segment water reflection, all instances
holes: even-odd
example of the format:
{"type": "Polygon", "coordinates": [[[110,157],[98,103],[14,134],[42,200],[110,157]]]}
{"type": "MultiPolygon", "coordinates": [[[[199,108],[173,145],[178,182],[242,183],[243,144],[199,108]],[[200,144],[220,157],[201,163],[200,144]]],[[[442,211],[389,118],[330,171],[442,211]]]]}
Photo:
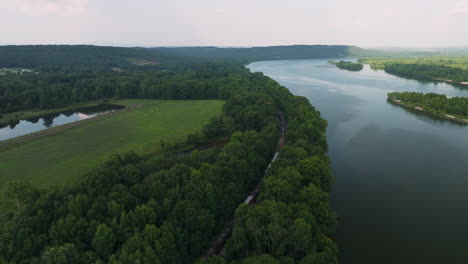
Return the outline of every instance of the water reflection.
{"type": "Polygon", "coordinates": [[[52,114],[40,117],[36,117],[25,120],[17,121],[6,125],[0,126],[0,141],[24,135],[46,129],[52,127],[90,118],[117,110],[122,109],[123,106],[108,104],[102,104],[97,106],[82,108],[69,110],[59,113],[52,114]]]}
{"type": "Polygon", "coordinates": [[[461,89],[445,83],[426,83],[405,79],[370,69],[367,64],[361,72],[348,72],[329,66],[327,60],[295,60],[291,61],[269,61],[253,63],[248,66],[252,71],[260,71],[289,88],[294,94],[306,96],[328,121],[327,137],[335,182],[331,196],[332,204],[340,218],[336,237],[340,250],[340,263],[351,264],[407,264],[421,263],[430,264],[448,263],[461,264],[468,260],[467,242],[468,202],[468,126],[416,112],[411,112],[387,102],[387,92],[404,91],[443,93],[449,96],[468,96],[468,89],[461,89]]]}

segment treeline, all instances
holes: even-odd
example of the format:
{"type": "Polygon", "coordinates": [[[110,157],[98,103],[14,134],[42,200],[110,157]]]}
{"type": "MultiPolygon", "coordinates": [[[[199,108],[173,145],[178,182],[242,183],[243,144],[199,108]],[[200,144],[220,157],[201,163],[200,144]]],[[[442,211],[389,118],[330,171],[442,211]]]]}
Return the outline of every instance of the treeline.
{"type": "Polygon", "coordinates": [[[97,73],[146,68],[152,69],[157,68],[164,69],[171,65],[193,64],[203,60],[222,60],[226,59],[247,62],[262,60],[289,59],[311,59],[366,56],[378,55],[383,52],[362,49],[354,46],[336,45],[300,45],[242,48],[193,47],[157,48],[123,47],[113,47],[82,45],[29,45],[25,46],[0,46],[0,68],[28,68],[40,73],[97,73]]]}
{"type": "Polygon", "coordinates": [[[426,111],[434,114],[441,115],[446,115],[446,114],[459,116],[468,117],[468,98],[464,97],[457,97],[447,98],[444,94],[429,93],[425,94],[416,92],[393,92],[388,94],[388,99],[399,100],[403,103],[408,104],[414,106],[418,106],[422,108],[426,111]]]}
{"type": "Polygon", "coordinates": [[[347,70],[352,71],[361,71],[363,68],[363,64],[360,63],[356,63],[348,61],[338,61],[340,62],[336,62],[335,64],[338,68],[347,70]]]}
{"type": "Polygon", "coordinates": [[[242,84],[242,78],[235,75],[242,70],[242,65],[226,63],[212,63],[195,64],[190,66],[176,66],[163,70],[141,71],[132,71],[120,73],[97,74],[84,74],[80,73],[68,74],[54,74],[12,75],[0,77],[0,114],[34,108],[47,109],[64,107],[72,103],[107,98],[188,99],[207,99],[226,98],[235,91],[233,86],[242,84]]]}
{"type": "Polygon", "coordinates": [[[157,68],[164,64],[164,67],[175,64],[180,65],[188,62],[192,63],[195,61],[187,57],[183,58],[158,51],[145,48],[136,48],[113,47],[85,45],[27,45],[25,46],[0,46],[0,68],[25,68],[34,70],[40,73],[93,73],[112,72],[113,68],[126,69],[157,68]]]}
{"type": "MultiPolygon", "coordinates": [[[[15,183],[7,185],[2,201],[2,223],[0,229],[0,263],[192,263],[206,251],[211,241],[233,215],[235,209],[261,178],[275,147],[279,130],[278,109],[285,111],[289,122],[288,143],[264,184],[264,191],[257,206],[250,208],[243,206],[236,210],[236,227],[233,238],[229,243],[229,261],[235,261],[258,254],[267,253],[264,257],[288,262],[312,260],[336,261],[336,247],[327,236],[334,231],[335,219],[328,203],[328,192],[332,181],[325,153],[327,149],[325,135],[326,122],[305,98],[293,96],[288,90],[260,73],[251,73],[240,64],[219,64],[167,72],[129,73],[118,75],[83,77],[90,80],[108,80],[109,94],[100,95],[106,97],[117,91],[120,98],[142,97],[164,99],[185,99],[214,98],[226,100],[222,116],[215,118],[198,133],[189,137],[189,142],[231,134],[230,142],[221,149],[195,151],[190,155],[154,155],[142,156],[129,152],[123,156],[115,155],[100,167],[90,172],[79,182],[66,187],[40,189],[27,184],[15,183]],[[242,227],[246,233],[258,228],[261,232],[242,234],[242,227]]],[[[58,85],[49,94],[59,99],[69,89],[58,85]]],[[[93,90],[74,86],[81,99],[93,94],[93,90]]],[[[39,90],[53,85],[32,86],[25,90],[32,94],[39,90]]],[[[82,82],[80,75],[54,76],[74,79],[78,83],[82,82]]]]}
{"type": "Polygon", "coordinates": [[[348,57],[369,56],[381,54],[382,52],[372,50],[368,50],[353,46],[341,45],[293,45],[289,46],[271,46],[263,47],[241,48],[198,47],[159,48],[152,48],[162,52],[173,55],[215,59],[232,59],[249,61],[268,60],[295,59],[318,59],[335,58],[348,57]]]}
{"type": "Polygon", "coordinates": [[[418,64],[396,63],[388,64],[384,67],[385,72],[402,77],[415,79],[423,81],[443,81],[464,82],[468,82],[468,70],[466,70],[459,68],[440,65],[426,64],[418,64]]]}
{"type": "Polygon", "coordinates": [[[329,205],[329,194],[333,179],[329,167],[330,161],[326,155],[327,147],[325,132],[328,123],[320,117],[320,113],[314,109],[306,98],[293,96],[285,92],[278,97],[278,102],[285,111],[288,119],[287,145],[283,147],[277,160],[269,171],[263,182],[263,187],[256,205],[250,207],[243,203],[236,211],[232,236],[227,243],[227,258],[213,257],[198,263],[246,263],[337,263],[337,247],[329,236],[335,232],[336,218],[335,214],[329,205]]]}

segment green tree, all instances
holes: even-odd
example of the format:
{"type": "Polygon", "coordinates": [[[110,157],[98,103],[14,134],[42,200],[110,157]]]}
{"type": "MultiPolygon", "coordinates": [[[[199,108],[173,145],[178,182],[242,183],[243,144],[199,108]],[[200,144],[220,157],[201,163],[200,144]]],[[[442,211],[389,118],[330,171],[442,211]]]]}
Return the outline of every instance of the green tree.
{"type": "Polygon", "coordinates": [[[112,229],[106,226],[108,225],[104,224],[100,224],[97,228],[96,232],[92,241],[92,244],[98,255],[104,259],[106,259],[113,253],[116,240],[116,238],[114,234],[112,229]]]}

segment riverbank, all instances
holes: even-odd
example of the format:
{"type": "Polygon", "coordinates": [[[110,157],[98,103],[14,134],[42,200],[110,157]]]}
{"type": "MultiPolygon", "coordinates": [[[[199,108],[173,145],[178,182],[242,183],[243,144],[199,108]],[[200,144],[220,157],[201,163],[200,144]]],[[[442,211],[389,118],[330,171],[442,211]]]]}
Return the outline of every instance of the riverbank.
{"type": "Polygon", "coordinates": [[[393,98],[388,97],[387,101],[389,102],[403,107],[410,110],[417,111],[423,113],[443,119],[463,124],[468,125],[468,119],[466,119],[452,115],[447,115],[449,114],[442,115],[438,114],[428,111],[423,108],[422,107],[404,103],[400,100],[393,98]]]}

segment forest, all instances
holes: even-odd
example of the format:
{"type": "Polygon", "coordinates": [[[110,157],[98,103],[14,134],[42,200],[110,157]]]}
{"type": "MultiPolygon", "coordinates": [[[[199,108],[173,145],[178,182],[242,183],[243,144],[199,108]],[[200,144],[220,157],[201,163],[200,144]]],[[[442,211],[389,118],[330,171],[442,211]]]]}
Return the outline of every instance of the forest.
{"type": "Polygon", "coordinates": [[[250,62],[262,60],[285,59],[326,58],[370,56],[382,53],[353,46],[311,45],[277,46],[265,47],[241,48],[198,47],[150,48],[134,47],[130,48],[82,45],[30,45],[28,46],[0,46],[0,68],[22,68],[31,69],[40,73],[101,73],[118,72],[129,70],[157,69],[166,70],[173,67],[178,68],[182,66],[191,67],[196,64],[202,64],[208,61],[218,60],[226,60],[242,62],[250,62]]]}
{"type": "Polygon", "coordinates": [[[468,118],[468,98],[464,97],[455,97],[447,98],[446,95],[433,93],[428,93],[426,94],[414,92],[393,92],[388,94],[388,99],[399,100],[403,103],[414,106],[418,106],[422,108],[426,111],[438,115],[452,115],[459,116],[463,118],[468,118]]]}
{"type": "Polygon", "coordinates": [[[373,56],[385,53],[379,51],[363,49],[355,46],[337,45],[293,45],[291,46],[273,46],[263,47],[241,48],[198,47],[161,48],[151,48],[168,54],[201,58],[216,58],[241,60],[250,61],[248,62],[263,60],[299,59],[321,59],[346,57],[373,56]]]}
{"type": "Polygon", "coordinates": [[[209,99],[226,98],[232,92],[227,88],[235,77],[234,73],[242,66],[226,63],[221,65],[216,63],[206,63],[201,65],[188,67],[182,66],[165,70],[128,71],[120,73],[98,73],[88,74],[82,73],[60,74],[55,73],[47,74],[17,75],[7,75],[0,78],[0,114],[18,111],[31,108],[48,109],[64,107],[72,103],[81,102],[105,98],[115,98],[119,99],[126,98],[167,99],[209,99]]]}
{"type": "Polygon", "coordinates": [[[193,263],[197,261],[201,263],[336,263],[337,247],[330,238],[335,229],[336,217],[329,204],[329,193],[333,180],[330,170],[325,133],[327,123],[304,97],[294,96],[284,87],[260,73],[251,73],[240,63],[204,62],[177,64],[165,70],[150,68],[114,73],[53,73],[29,75],[7,75],[0,78],[0,104],[4,113],[32,108],[50,108],[64,106],[73,102],[107,98],[198,99],[221,99],[226,101],[221,116],[214,118],[200,131],[187,137],[186,144],[198,143],[221,136],[231,138],[223,148],[212,148],[183,155],[176,153],[163,155],[156,153],[142,155],[130,150],[124,155],[112,155],[104,164],[84,175],[77,183],[61,187],[40,188],[24,182],[10,183],[3,189],[1,202],[2,210],[0,232],[0,263],[193,263]],[[287,142],[263,183],[264,187],[256,206],[239,205],[261,178],[273,153],[279,133],[278,110],[285,112],[288,121],[287,142]],[[216,257],[201,259],[216,235],[234,215],[235,226],[232,238],[227,243],[227,258],[216,257]]]}
{"type": "Polygon", "coordinates": [[[338,68],[351,71],[361,71],[363,68],[363,64],[359,63],[356,63],[348,61],[340,61],[336,62],[333,62],[338,68]]]}
{"type": "Polygon", "coordinates": [[[434,56],[426,57],[414,56],[397,58],[393,57],[373,58],[364,58],[357,60],[361,63],[368,63],[372,69],[383,69],[387,73],[406,78],[416,79],[422,81],[445,81],[461,87],[467,87],[468,81],[468,56],[434,56]]]}
{"type": "Polygon", "coordinates": [[[419,64],[395,64],[387,64],[384,69],[387,73],[395,75],[402,77],[415,79],[425,81],[445,81],[456,82],[460,83],[463,82],[467,82],[468,78],[468,70],[446,66],[439,65],[419,64]]]}

